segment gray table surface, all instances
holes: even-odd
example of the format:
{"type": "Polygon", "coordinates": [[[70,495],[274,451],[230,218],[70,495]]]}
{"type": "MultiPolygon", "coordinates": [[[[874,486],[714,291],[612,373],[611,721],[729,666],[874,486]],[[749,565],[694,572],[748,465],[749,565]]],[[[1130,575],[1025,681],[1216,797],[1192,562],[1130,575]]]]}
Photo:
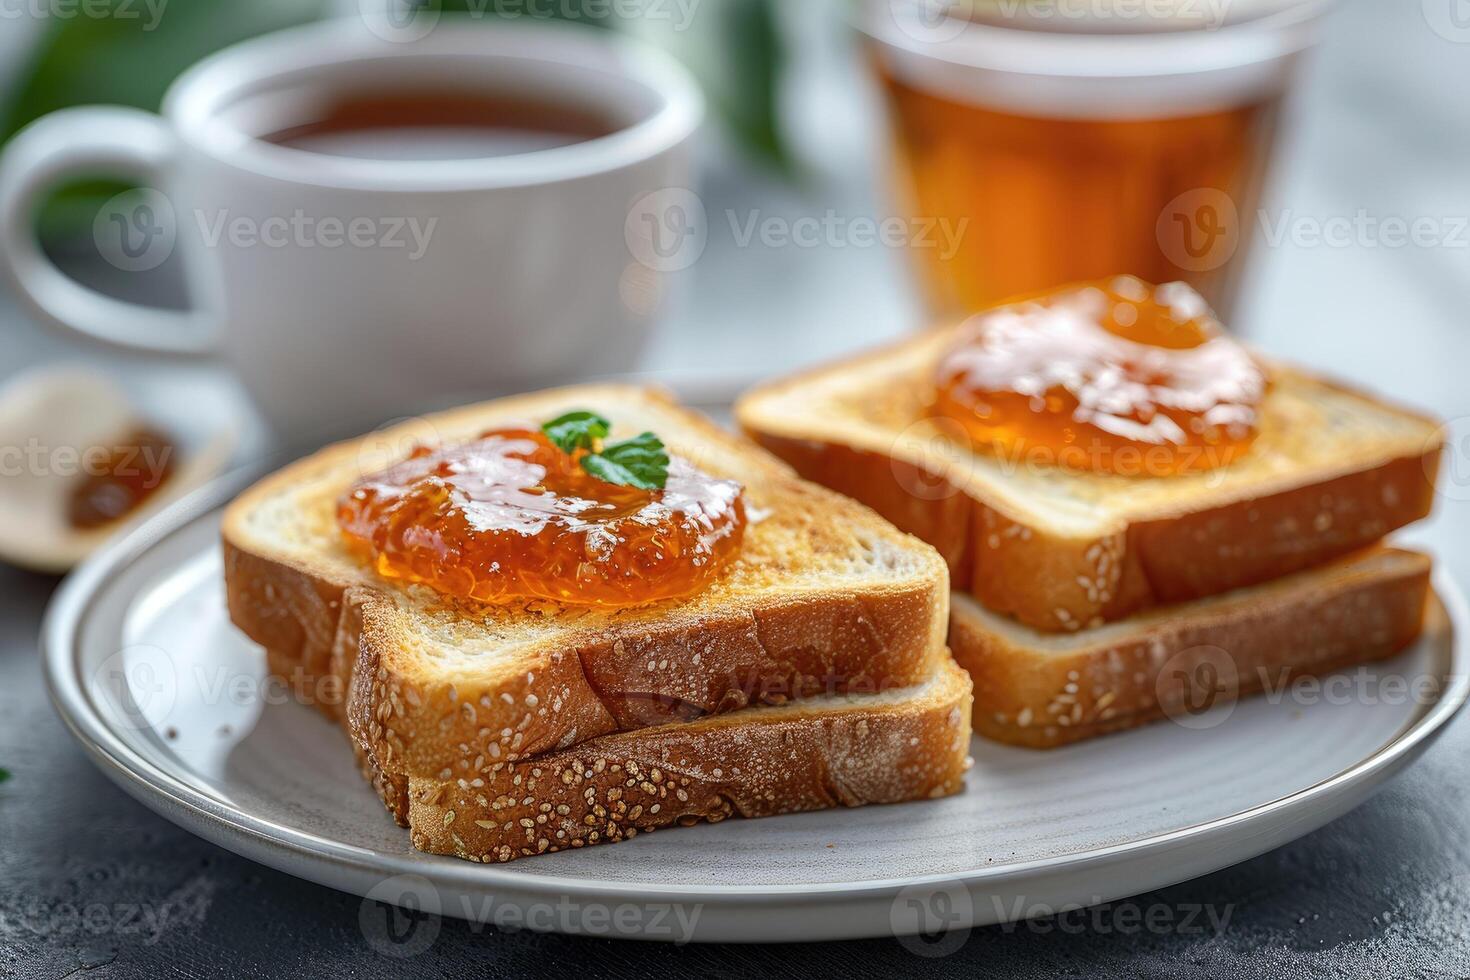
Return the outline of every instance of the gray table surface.
{"type": "MultiPolygon", "coordinates": [[[[0,976],[60,978],[86,968],[101,976],[431,976],[765,974],[1088,976],[1470,977],[1470,722],[1461,718],[1412,770],[1355,812],[1298,842],[1211,876],[1117,904],[1101,917],[976,930],[950,956],[922,958],[895,941],[780,947],[671,947],[488,930],[447,919],[429,951],[407,964],[379,955],[359,929],[360,900],[259,867],[181,831],[124,795],[95,770],[67,735],[43,694],[36,648],[38,623],[56,580],[0,567],[0,761],[15,773],[0,789],[0,976]],[[1122,930],[1129,915],[1158,905],[1177,913],[1199,903],[1229,915],[1224,929],[1122,930]]],[[[1445,493],[1434,518],[1405,536],[1434,550],[1461,583],[1470,583],[1470,385],[1470,331],[1463,314],[1470,277],[1470,248],[1450,231],[1470,213],[1470,124],[1462,102],[1470,80],[1470,31],[1457,31],[1437,0],[1353,0],[1345,5],[1303,87],[1267,219],[1302,224],[1366,215],[1438,221],[1446,240],[1435,246],[1386,247],[1369,231],[1340,247],[1295,240],[1257,248],[1240,330],[1269,351],[1309,361],[1456,419],[1445,493]]],[[[645,365],[664,377],[709,368],[771,374],[908,329],[917,320],[897,255],[880,250],[762,250],[712,235],[708,256],[687,273],[686,304],[654,343],[645,365]]],[[[830,110],[849,83],[821,49],[797,69],[812,74],[792,108],[816,179],[800,188],[717,172],[705,187],[708,204],[793,217],[837,207],[850,215],[874,215],[873,174],[849,168],[873,136],[861,105],[846,114],[830,110]]],[[[160,413],[206,410],[248,420],[250,410],[230,380],[216,369],[118,360],[45,335],[8,306],[0,306],[0,378],[28,364],[67,358],[105,363],[160,413]]],[[[263,450],[264,438],[253,432],[245,451],[263,450]]],[[[794,14],[793,30],[816,30],[794,14]]]]}

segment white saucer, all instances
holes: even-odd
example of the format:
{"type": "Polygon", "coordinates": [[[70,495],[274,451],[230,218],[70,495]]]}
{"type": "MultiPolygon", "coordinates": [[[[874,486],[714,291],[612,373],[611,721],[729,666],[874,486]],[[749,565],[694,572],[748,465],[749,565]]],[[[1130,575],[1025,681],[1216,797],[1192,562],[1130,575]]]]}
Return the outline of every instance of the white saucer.
{"type": "MultiPolygon", "coordinates": [[[[56,708],[102,769],[127,791],[163,816],[225,848],[294,875],[388,903],[506,925],[596,934],[697,941],[819,940],[924,932],[997,922],[1126,897],[1217,870],[1288,842],[1343,814],[1418,756],[1465,701],[1470,679],[1464,600],[1450,582],[1440,577],[1425,638],[1393,661],[1344,673],[1314,696],[1258,697],[1181,725],[1166,722],[1049,753],[975,742],[967,791],[951,799],[672,829],[625,842],[488,867],[415,852],[359,776],[347,743],[326,719],[265,682],[263,655],[230,626],[224,609],[217,541],[218,508],[250,480],[242,474],[204,488],[94,558],[68,580],[53,603],[42,635],[48,681],[56,708]]],[[[943,949],[914,938],[916,950],[943,949]]]]}

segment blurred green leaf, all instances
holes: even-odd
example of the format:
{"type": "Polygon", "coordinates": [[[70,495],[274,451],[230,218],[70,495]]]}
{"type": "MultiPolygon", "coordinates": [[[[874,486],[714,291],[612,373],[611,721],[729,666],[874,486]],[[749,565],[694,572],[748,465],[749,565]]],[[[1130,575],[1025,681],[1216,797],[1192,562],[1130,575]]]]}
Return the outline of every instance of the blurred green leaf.
{"type": "Polygon", "coordinates": [[[37,117],[66,106],[94,103],[120,104],[156,110],[168,85],[185,68],[221,47],[263,33],[320,18],[329,8],[328,0],[151,0],[90,0],[88,10],[103,2],[119,16],[81,16],[52,18],[0,126],[4,138],[37,117]]]}
{"type": "MultiPolygon", "coordinates": [[[[639,18],[622,24],[628,32],[665,48],[688,67],[700,83],[714,113],[722,120],[740,145],[756,157],[788,173],[792,165],[780,127],[779,88],[786,56],[775,11],[780,0],[702,0],[689,6],[690,16],[687,24],[671,18],[639,18]]],[[[659,9],[678,8],[679,4],[665,2],[659,9]]]]}
{"type": "Polygon", "coordinates": [[[725,0],[724,23],[714,36],[730,46],[726,77],[716,79],[701,71],[698,65],[692,66],[704,85],[712,104],[726,118],[743,143],[769,161],[786,169],[789,162],[779,123],[779,85],[784,52],[770,0],[725,0]]]}
{"type": "Polygon", "coordinates": [[[790,160],[779,122],[779,83],[785,55],[777,22],[776,0],[645,0],[646,16],[627,18],[617,13],[620,7],[605,0],[572,0],[528,6],[525,0],[427,0],[447,12],[497,15],[508,20],[530,20],[527,9],[554,13],[556,17],[619,30],[666,49],[688,67],[702,86],[712,110],[733,134],[737,143],[754,156],[783,170],[790,170],[790,160]]]}
{"type": "MultiPolygon", "coordinates": [[[[220,48],[252,36],[320,18],[329,6],[328,0],[89,0],[86,10],[93,11],[104,2],[113,16],[81,15],[50,20],[0,118],[0,140],[4,140],[35,119],[57,109],[84,104],[118,104],[156,110],[167,87],[182,70],[220,48]]],[[[41,214],[41,234],[49,238],[72,234],[87,226],[105,201],[128,186],[117,182],[94,181],[70,186],[53,197],[41,214]]]]}

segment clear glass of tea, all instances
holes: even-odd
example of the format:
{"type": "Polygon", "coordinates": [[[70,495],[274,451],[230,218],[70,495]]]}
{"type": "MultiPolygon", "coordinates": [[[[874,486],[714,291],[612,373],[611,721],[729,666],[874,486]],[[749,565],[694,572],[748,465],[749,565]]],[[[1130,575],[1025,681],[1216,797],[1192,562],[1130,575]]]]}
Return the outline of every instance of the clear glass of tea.
{"type": "Polygon", "coordinates": [[[870,0],[860,22],[890,108],[898,205],[916,219],[948,220],[959,234],[956,249],[914,251],[929,309],[938,321],[1064,283],[1130,273],[1153,282],[1187,280],[1228,320],[1259,205],[1281,103],[1303,54],[1312,46],[1329,0],[870,0]]]}

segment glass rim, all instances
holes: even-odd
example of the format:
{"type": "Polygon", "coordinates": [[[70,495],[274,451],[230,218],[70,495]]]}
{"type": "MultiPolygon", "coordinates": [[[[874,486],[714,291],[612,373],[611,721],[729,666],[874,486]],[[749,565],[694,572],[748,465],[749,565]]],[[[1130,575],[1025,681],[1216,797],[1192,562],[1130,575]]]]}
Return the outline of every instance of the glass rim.
{"type": "MultiPolygon", "coordinates": [[[[869,39],[896,51],[953,65],[1023,75],[1082,78],[1114,78],[1201,74],[1279,61],[1313,45],[1319,20],[1334,0],[1293,0],[1246,19],[1182,29],[1149,29],[1129,32],[1043,29],[951,16],[928,17],[924,11],[972,5],[976,0],[865,0],[854,24],[869,39]]],[[[1055,4],[1056,0],[1012,0],[1017,9],[1029,3],[1055,4]]],[[[1221,0],[1222,6],[1229,6],[1233,0],[1221,0]]]]}
{"type": "Polygon", "coordinates": [[[917,21],[926,34],[943,37],[972,28],[991,28],[1024,32],[1038,36],[1106,38],[1185,36],[1242,27],[1271,29],[1318,16],[1335,0],[863,0],[864,13],[871,22],[873,9],[885,7],[896,26],[917,21]]]}
{"type": "Polygon", "coordinates": [[[1322,16],[1334,0],[1302,0],[1272,15],[1208,30],[1116,34],[1037,31],[970,22],[904,20],[921,4],[945,0],[868,0],[856,11],[865,19],[854,26],[871,41],[872,58],[884,77],[949,99],[1005,113],[1033,117],[1106,120],[1150,120],[1197,115],[1275,98],[1285,91],[1300,55],[1315,45],[1322,16]]]}

